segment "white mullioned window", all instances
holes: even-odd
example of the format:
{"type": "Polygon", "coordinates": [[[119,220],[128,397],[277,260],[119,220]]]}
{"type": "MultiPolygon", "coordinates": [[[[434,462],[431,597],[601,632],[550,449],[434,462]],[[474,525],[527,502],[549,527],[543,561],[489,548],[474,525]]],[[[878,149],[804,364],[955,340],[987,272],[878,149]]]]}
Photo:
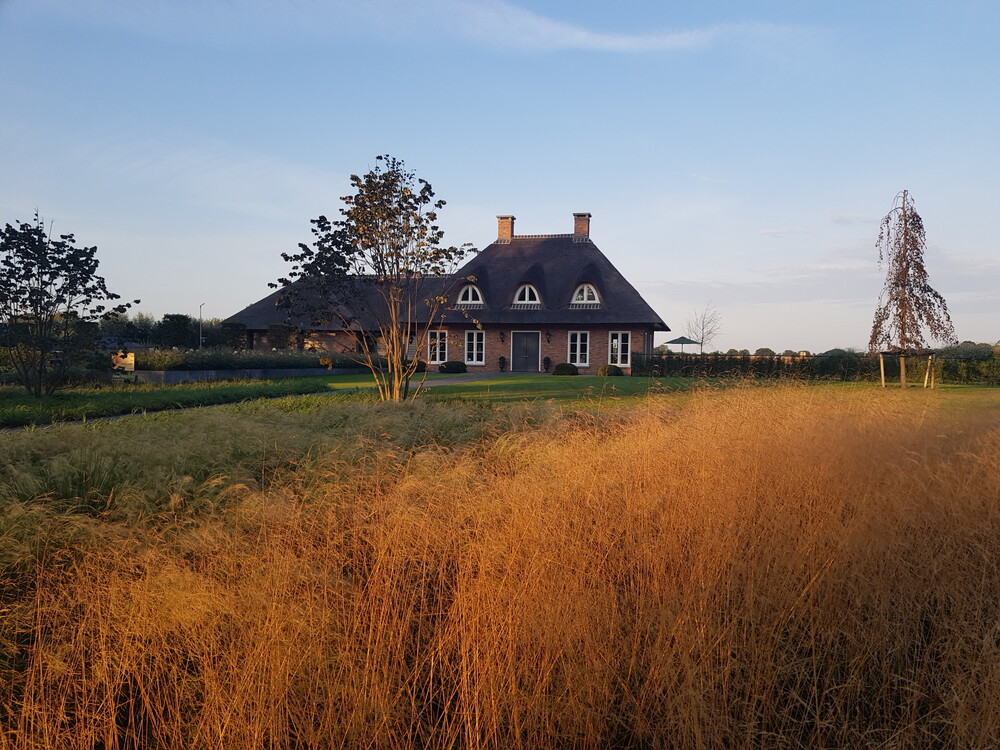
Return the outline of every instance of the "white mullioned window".
{"type": "Polygon", "coordinates": [[[598,304],[600,300],[595,287],[591,284],[580,284],[574,293],[572,300],[572,304],[598,304]]]}
{"type": "Polygon", "coordinates": [[[484,304],[483,296],[477,286],[471,284],[463,287],[460,292],[458,299],[457,304],[461,305],[478,304],[484,304]]]}
{"type": "Polygon", "coordinates": [[[433,330],[428,333],[428,362],[432,364],[439,364],[447,361],[447,331],[441,330],[433,330]]]}
{"type": "Polygon", "coordinates": [[[534,286],[529,284],[525,284],[519,287],[515,295],[514,304],[538,304],[540,300],[538,293],[534,286]]]}
{"type": "Polygon", "coordinates": [[[622,367],[630,367],[630,331],[613,331],[609,333],[609,348],[608,363],[622,367]]]}
{"type": "Polygon", "coordinates": [[[585,331],[570,331],[568,339],[568,356],[567,361],[572,364],[579,366],[589,366],[589,332],[585,331]]]}
{"type": "Polygon", "coordinates": [[[478,330],[466,331],[465,340],[465,363],[475,365],[485,365],[485,332],[478,330]]]}

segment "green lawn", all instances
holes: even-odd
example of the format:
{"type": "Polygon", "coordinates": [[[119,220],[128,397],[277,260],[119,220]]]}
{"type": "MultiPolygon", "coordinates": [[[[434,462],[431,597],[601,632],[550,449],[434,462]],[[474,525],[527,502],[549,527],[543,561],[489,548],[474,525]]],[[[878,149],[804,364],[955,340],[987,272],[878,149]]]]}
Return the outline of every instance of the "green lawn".
{"type": "MultiPolygon", "coordinates": [[[[12,386],[0,387],[0,427],[20,427],[174,409],[216,405],[308,394],[340,394],[351,398],[372,399],[373,393],[358,390],[372,388],[372,378],[366,375],[323,376],[274,380],[223,381],[166,386],[146,385],[117,385],[113,387],[68,389],[44,398],[35,398],[12,386]]],[[[524,374],[435,386],[420,397],[434,401],[466,400],[506,402],[540,400],[551,400],[581,406],[612,406],[632,404],[649,395],[683,391],[720,382],[686,378],[571,376],[562,377],[538,374],[524,374]]],[[[959,405],[974,402],[981,407],[1000,407],[1000,389],[983,387],[945,385],[932,392],[917,387],[909,389],[917,399],[921,393],[943,395],[959,405]],[[965,398],[975,393],[979,398],[965,398]]],[[[848,384],[832,383],[824,386],[838,388],[849,387],[876,388],[873,384],[848,384]]],[[[428,373],[427,382],[455,377],[451,375],[428,373]]]]}
{"type": "Polygon", "coordinates": [[[533,374],[524,374],[501,377],[464,383],[435,386],[428,392],[428,399],[483,399],[497,401],[514,401],[544,399],[569,400],[620,400],[630,402],[653,393],[687,390],[705,382],[689,378],[612,377],[590,376],[560,376],[533,374]]]}
{"type": "MultiPolygon", "coordinates": [[[[246,400],[341,391],[347,392],[373,387],[372,377],[365,375],[323,376],[269,380],[218,381],[163,386],[143,384],[122,384],[100,388],[71,388],[46,397],[36,398],[13,386],[0,387],[0,427],[14,427],[49,424],[56,422],[86,420],[108,416],[241,402],[246,400]]],[[[427,379],[447,377],[432,373],[427,379]]]]}

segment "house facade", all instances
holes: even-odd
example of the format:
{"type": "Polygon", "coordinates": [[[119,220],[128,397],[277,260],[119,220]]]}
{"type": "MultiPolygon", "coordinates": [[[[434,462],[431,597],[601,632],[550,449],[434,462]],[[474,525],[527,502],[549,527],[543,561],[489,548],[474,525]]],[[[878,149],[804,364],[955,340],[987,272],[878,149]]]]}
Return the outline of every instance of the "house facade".
{"type": "Polygon", "coordinates": [[[514,233],[515,216],[499,215],[497,239],[455,273],[458,281],[440,326],[431,332],[421,355],[431,364],[453,359],[486,371],[544,372],[560,362],[571,362],[583,373],[595,373],[600,366],[613,363],[627,372],[631,368],[633,352],[652,352],[654,332],[670,329],[590,239],[591,213],[573,214],[573,233],[545,235],[518,235],[514,233]]]}
{"type": "MultiPolygon", "coordinates": [[[[590,239],[590,213],[575,213],[572,233],[544,235],[515,235],[515,216],[499,215],[497,239],[456,272],[447,285],[448,304],[423,341],[412,341],[410,355],[434,365],[449,361],[463,361],[470,371],[546,372],[560,362],[571,362],[583,373],[595,373],[604,364],[614,364],[629,372],[634,354],[652,352],[654,332],[671,330],[590,239]]],[[[286,322],[286,315],[277,305],[280,293],[275,293],[232,317],[229,322],[246,324],[250,346],[267,346],[268,328],[286,322]]],[[[307,339],[309,346],[334,351],[350,351],[359,332],[311,325],[307,339]]]]}

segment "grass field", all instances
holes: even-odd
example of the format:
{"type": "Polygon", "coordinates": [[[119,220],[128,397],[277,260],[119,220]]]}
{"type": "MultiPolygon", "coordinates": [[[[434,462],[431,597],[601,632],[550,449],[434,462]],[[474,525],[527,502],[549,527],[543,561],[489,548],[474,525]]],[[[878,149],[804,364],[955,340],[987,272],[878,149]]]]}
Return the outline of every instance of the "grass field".
{"type": "MultiPolygon", "coordinates": [[[[164,386],[144,384],[125,384],[96,388],[70,388],[42,398],[36,398],[13,386],[0,387],[0,427],[39,425],[68,421],[79,421],[109,416],[235,403],[260,398],[276,398],[289,395],[336,392],[372,388],[372,377],[361,375],[337,375],[266,380],[222,381],[190,383],[164,386]]],[[[428,374],[428,381],[445,377],[437,374],[428,374]]]]}
{"type": "MultiPolygon", "coordinates": [[[[163,386],[145,385],[117,385],[113,387],[68,389],[44,398],[33,397],[14,387],[0,387],[0,427],[36,426],[68,421],[83,421],[109,416],[137,414],[173,409],[236,403],[261,398],[276,398],[291,395],[353,391],[373,388],[372,378],[364,375],[339,375],[273,380],[224,381],[163,386]]],[[[458,398],[497,401],[544,399],[600,399],[608,402],[670,390],[682,390],[697,384],[696,380],[677,378],[606,378],[590,376],[556,378],[548,375],[506,376],[493,380],[444,386],[434,390],[434,397],[440,399],[458,398]]],[[[424,384],[432,385],[435,381],[452,377],[444,374],[428,373],[424,384]]],[[[371,400],[364,394],[359,394],[360,400],[371,400]]]]}
{"type": "Polygon", "coordinates": [[[57,748],[803,748],[986,748],[1000,745],[1000,397],[989,390],[910,391],[785,385],[655,393],[613,409],[590,409],[594,400],[457,400],[454,393],[403,405],[349,402],[318,395],[156,415],[145,419],[0,433],[0,749],[57,748]]]}

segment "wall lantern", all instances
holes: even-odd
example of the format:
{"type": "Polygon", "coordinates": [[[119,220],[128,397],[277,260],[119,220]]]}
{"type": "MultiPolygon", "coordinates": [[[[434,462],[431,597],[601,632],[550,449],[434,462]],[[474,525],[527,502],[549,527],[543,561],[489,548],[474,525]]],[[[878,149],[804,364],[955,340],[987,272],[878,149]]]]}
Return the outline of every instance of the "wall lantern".
{"type": "Polygon", "coordinates": [[[550,330],[545,332],[546,341],[547,343],[551,343],[551,334],[550,330]]]}
{"type": "Polygon", "coordinates": [[[504,331],[500,331],[499,334],[499,339],[502,344],[505,340],[505,335],[504,331]]]}

